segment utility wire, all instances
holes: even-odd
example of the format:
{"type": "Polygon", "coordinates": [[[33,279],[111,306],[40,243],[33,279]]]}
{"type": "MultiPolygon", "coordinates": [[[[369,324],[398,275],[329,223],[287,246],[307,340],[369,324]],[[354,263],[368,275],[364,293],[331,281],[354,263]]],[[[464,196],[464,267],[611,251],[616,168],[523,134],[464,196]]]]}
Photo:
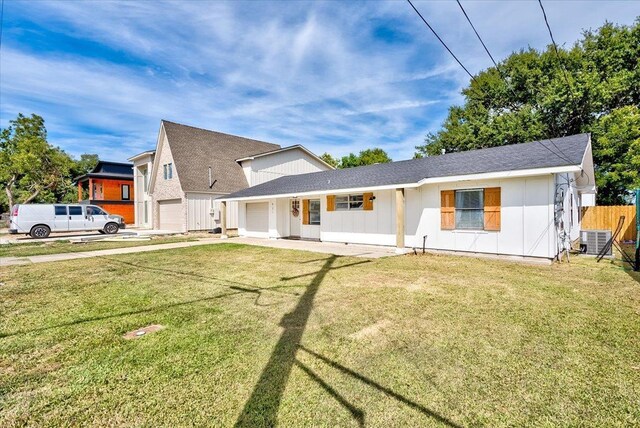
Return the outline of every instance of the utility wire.
{"type": "MultiPolygon", "coordinates": [[[[575,106],[579,105],[578,104],[574,96],[572,86],[569,80],[566,68],[560,58],[559,51],[552,32],[550,25],[548,21],[547,15],[541,0],[537,0],[542,11],[544,20],[549,33],[553,48],[559,65],[562,71],[564,78],[569,90],[569,94],[575,106]]],[[[575,118],[575,114],[570,120],[572,122],[575,118]]]]}
{"type": "MultiPolygon", "coordinates": [[[[506,75],[504,74],[476,29],[461,3],[460,0],[456,0],[462,12],[488,55],[493,63],[496,69],[513,95],[515,100],[518,98],[517,95],[507,80],[506,75]]],[[[557,153],[549,147],[540,140],[537,141],[548,151],[561,159],[570,163],[574,163],[569,159],[567,158],[562,151],[551,139],[547,139],[555,148],[559,152],[557,153]]]]}
{"type": "Polygon", "coordinates": [[[2,34],[4,19],[3,21],[4,15],[4,0],[1,0],[0,9],[0,48],[1,50],[2,42],[2,34]]]}
{"type": "Polygon", "coordinates": [[[427,21],[410,0],[406,0],[424,23],[431,31],[439,41],[457,62],[464,70],[470,77],[475,82],[475,78],[463,64],[446,44],[438,34],[427,21]]]}

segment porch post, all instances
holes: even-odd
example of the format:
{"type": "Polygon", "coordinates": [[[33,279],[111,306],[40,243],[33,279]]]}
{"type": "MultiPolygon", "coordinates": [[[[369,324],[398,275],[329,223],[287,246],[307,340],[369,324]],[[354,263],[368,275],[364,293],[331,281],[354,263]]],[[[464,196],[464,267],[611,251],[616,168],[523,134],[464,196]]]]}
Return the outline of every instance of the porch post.
{"type": "Polygon", "coordinates": [[[396,253],[400,253],[404,252],[405,244],[405,201],[404,188],[399,188],[395,190],[396,210],[396,253]]]}
{"type": "Polygon", "coordinates": [[[78,201],[79,203],[82,199],[82,183],[79,181],[77,185],[78,187],[78,201]]]}
{"type": "Polygon", "coordinates": [[[89,186],[88,195],[89,203],[91,203],[91,200],[96,198],[95,197],[93,190],[93,181],[90,177],[89,179],[89,186]]]}
{"type": "Polygon", "coordinates": [[[221,224],[221,239],[225,239],[228,238],[227,231],[227,205],[226,201],[222,201],[220,204],[220,208],[221,212],[220,214],[221,224]]]}

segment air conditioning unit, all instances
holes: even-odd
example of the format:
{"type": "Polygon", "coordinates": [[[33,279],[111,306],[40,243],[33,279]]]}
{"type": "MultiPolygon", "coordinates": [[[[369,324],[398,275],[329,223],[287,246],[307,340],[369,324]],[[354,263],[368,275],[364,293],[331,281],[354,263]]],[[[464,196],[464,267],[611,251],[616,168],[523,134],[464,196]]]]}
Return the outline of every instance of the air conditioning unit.
{"type": "MultiPolygon", "coordinates": [[[[581,233],[581,248],[584,253],[591,255],[598,255],[603,248],[611,237],[611,230],[583,230],[581,233]]],[[[608,251],[605,255],[612,256],[612,245],[608,251]]]]}

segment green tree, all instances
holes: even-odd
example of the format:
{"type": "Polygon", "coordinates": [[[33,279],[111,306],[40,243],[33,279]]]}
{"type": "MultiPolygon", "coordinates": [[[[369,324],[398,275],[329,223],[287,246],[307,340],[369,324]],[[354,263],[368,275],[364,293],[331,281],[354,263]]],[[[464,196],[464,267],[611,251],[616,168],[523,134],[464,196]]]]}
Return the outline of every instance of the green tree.
{"type": "Polygon", "coordinates": [[[28,203],[36,201],[55,201],[55,191],[67,185],[70,180],[69,174],[73,165],[72,159],[61,149],[51,146],[47,141],[47,134],[43,118],[34,114],[29,117],[19,114],[16,119],[12,120],[7,128],[0,130],[0,184],[4,191],[8,208],[17,203],[28,203]]]}
{"type": "Polygon", "coordinates": [[[609,23],[594,31],[587,31],[571,49],[559,49],[559,59],[551,46],[541,52],[531,48],[512,54],[499,64],[499,70],[493,67],[481,72],[462,92],[466,100],[462,106],[453,106],[439,131],[426,136],[424,144],[415,148],[417,157],[518,143],[591,131],[598,189],[598,204],[617,204],[625,202],[627,191],[638,186],[637,164],[633,164],[639,156],[634,112],[640,104],[640,17],[632,26],[619,26],[609,23]],[[623,172],[625,166],[637,172],[623,172]],[[610,157],[615,156],[625,156],[615,159],[610,157]]]}
{"type": "Polygon", "coordinates": [[[343,156],[338,167],[341,168],[348,168],[366,165],[391,162],[392,160],[384,150],[379,148],[374,148],[372,149],[367,149],[360,151],[358,155],[351,153],[347,156],[343,156]]]}
{"type": "Polygon", "coordinates": [[[324,152],[320,157],[323,161],[335,168],[338,168],[339,166],[340,161],[329,154],[330,153],[324,152]]]}

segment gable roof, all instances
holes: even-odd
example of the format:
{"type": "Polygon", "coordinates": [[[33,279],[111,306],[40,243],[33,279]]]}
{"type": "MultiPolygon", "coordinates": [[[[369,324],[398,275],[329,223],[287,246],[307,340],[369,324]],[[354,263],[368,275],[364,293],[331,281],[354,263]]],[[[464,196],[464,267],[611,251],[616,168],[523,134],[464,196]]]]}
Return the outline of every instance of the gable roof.
{"type": "Polygon", "coordinates": [[[547,140],[460,152],[409,160],[344,169],[281,177],[271,181],[239,191],[221,199],[239,199],[329,191],[333,190],[366,188],[410,184],[416,184],[426,179],[468,175],[559,167],[580,166],[590,142],[590,134],[579,134],[571,136],[547,140]]]}
{"type": "Polygon", "coordinates": [[[330,165],[321,158],[300,144],[289,146],[281,148],[267,152],[244,157],[242,158],[236,159],[237,162],[241,162],[258,158],[272,155],[277,154],[288,151],[295,150],[299,150],[305,153],[330,169],[334,169],[336,168],[330,165]]]}
{"type": "Polygon", "coordinates": [[[203,192],[230,193],[246,188],[248,184],[241,166],[237,163],[236,159],[259,153],[280,149],[279,145],[203,129],[162,120],[161,125],[164,129],[172,155],[175,167],[183,192],[203,192]],[[214,186],[209,189],[208,167],[212,167],[212,180],[217,180],[214,186]]]}
{"type": "Polygon", "coordinates": [[[85,181],[91,178],[108,178],[128,180],[133,180],[133,164],[127,163],[104,161],[98,161],[97,165],[88,173],[78,177],[75,180],[76,182],[85,181]]]}

